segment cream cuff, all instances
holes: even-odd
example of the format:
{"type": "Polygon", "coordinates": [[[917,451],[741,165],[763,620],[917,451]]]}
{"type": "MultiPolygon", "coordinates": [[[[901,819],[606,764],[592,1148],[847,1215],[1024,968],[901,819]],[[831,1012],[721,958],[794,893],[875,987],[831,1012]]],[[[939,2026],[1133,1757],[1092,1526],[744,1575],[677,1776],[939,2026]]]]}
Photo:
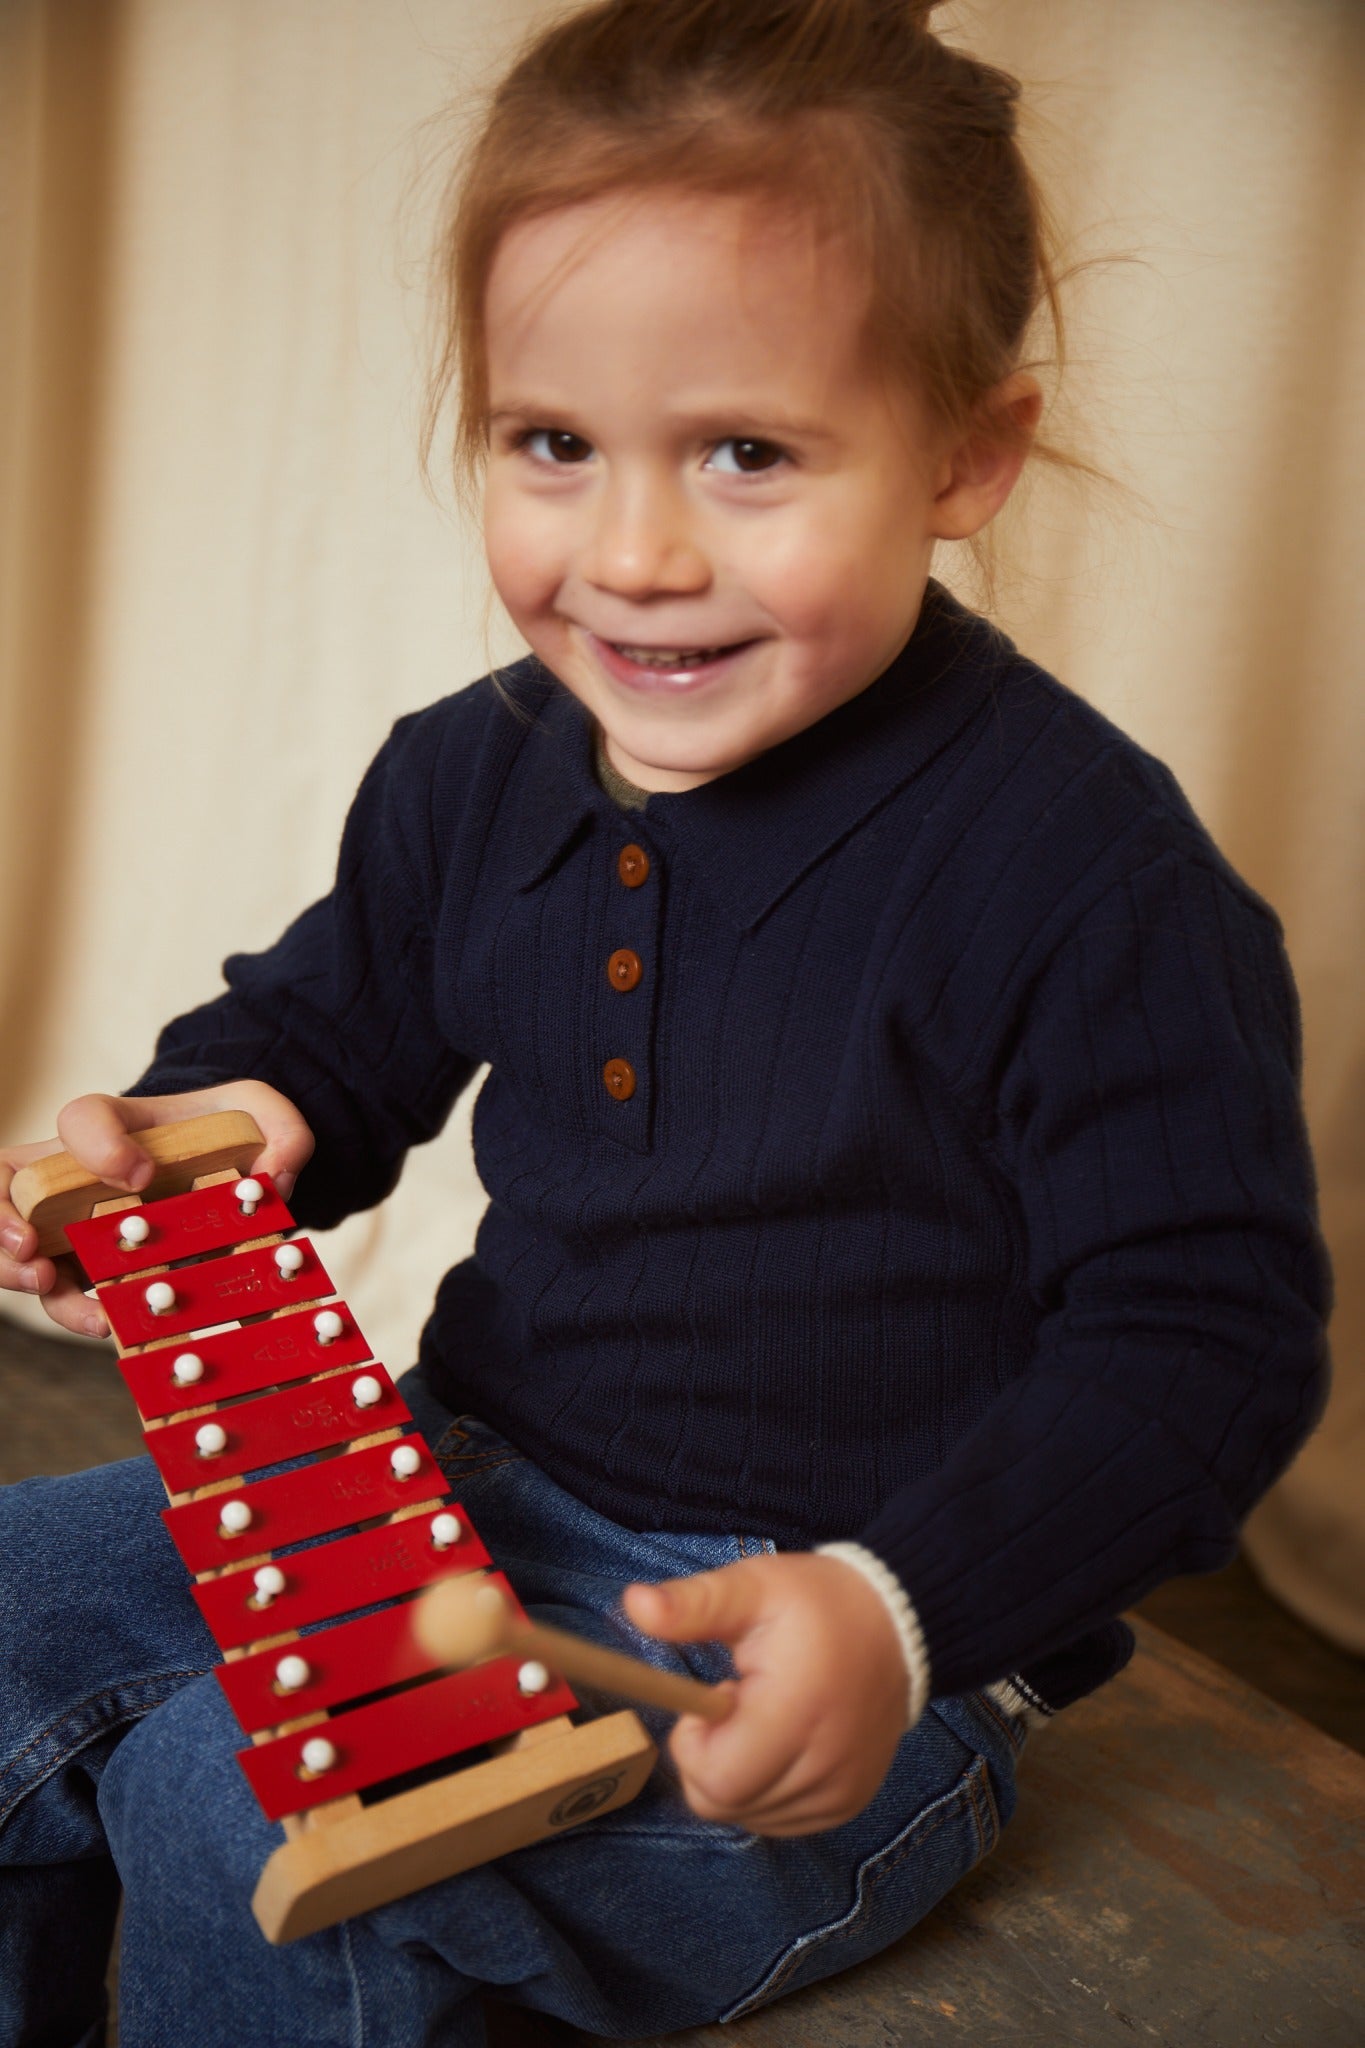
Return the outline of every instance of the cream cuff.
{"type": "Polygon", "coordinates": [[[1024,1681],[1017,1676],[1012,1679],[1005,1679],[983,1687],[984,1693],[1006,1712],[1022,1722],[1030,1729],[1041,1727],[1052,1715],[1025,1687],[1024,1681]]]}
{"type": "Polygon", "coordinates": [[[896,1628],[904,1656],[908,1677],[907,1730],[918,1722],[928,1702],[930,1687],[930,1672],[927,1652],[916,1612],[901,1582],[880,1558],[859,1544],[846,1540],[816,1546],[814,1554],[834,1557],[843,1561],[859,1573],[881,1597],[896,1628]]]}

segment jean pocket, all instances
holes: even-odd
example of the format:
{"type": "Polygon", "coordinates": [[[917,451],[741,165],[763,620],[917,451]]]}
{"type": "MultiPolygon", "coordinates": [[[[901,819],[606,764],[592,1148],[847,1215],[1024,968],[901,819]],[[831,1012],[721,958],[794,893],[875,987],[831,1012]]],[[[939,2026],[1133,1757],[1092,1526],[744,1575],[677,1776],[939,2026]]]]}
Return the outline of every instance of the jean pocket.
{"type": "Polygon", "coordinates": [[[882,1951],[917,1923],[996,1846],[1002,1826],[985,1757],[976,1756],[950,1788],[923,1806],[909,1823],[856,1865],[849,1908],[791,1940],[748,1993],[718,2016],[723,2023],[734,2021],[781,1996],[844,1970],[882,1951]]]}
{"type": "Polygon", "coordinates": [[[466,1478],[472,1474],[524,1460],[524,1454],[480,1419],[472,1414],[463,1414],[454,1418],[433,1447],[433,1455],[444,1473],[453,1480],[466,1478]]]}

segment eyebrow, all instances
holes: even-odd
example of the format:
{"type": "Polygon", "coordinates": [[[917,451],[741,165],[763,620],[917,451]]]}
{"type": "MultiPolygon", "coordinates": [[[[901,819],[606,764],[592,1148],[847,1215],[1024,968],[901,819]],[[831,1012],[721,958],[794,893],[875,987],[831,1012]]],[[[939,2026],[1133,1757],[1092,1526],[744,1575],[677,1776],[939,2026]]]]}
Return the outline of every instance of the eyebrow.
{"type": "MultiPolygon", "coordinates": [[[[709,438],[732,435],[760,439],[796,439],[813,442],[828,442],[838,438],[826,424],[778,411],[759,413],[740,406],[731,409],[709,406],[704,410],[679,410],[666,415],[674,424],[709,438]]],[[[501,399],[486,415],[487,426],[509,419],[542,426],[552,422],[569,432],[580,433],[572,408],[521,398],[501,399]]],[[[591,440],[592,436],[582,432],[582,438],[591,440]]]]}

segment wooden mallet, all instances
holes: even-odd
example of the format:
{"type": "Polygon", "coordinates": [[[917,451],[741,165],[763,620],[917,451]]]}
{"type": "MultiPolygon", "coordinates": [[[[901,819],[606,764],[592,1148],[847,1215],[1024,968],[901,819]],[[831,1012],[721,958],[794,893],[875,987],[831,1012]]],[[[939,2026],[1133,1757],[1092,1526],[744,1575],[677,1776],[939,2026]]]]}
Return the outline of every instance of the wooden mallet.
{"type": "Polygon", "coordinates": [[[601,1647],[571,1633],[519,1618],[510,1608],[498,1587],[480,1575],[467,1573],[441,1580],[428,1588],[415,1604],[414,1631],[422,1647],[444,1664],[458,1668],[494,1655],[514,1654],[541,1663],[551,1671],[626,1698],[719,1722],[731,1712],[733,1692],[661,1669],[639,1659],[601,1647]]]}

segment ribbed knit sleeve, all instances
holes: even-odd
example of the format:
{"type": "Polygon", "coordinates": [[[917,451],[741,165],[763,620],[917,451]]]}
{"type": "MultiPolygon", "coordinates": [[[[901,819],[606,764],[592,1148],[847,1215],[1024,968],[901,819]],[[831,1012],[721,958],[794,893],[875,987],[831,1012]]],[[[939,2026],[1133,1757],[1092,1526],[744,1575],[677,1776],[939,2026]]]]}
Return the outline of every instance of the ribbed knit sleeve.
{"type": "Polygon", "coordinates": [[[1029,1290],[1042,1315],[1032,1365],[1005,1387],[939,1468],[892,1496],[860,1538],[904,1583],[923,1632],[937,1696],[977,1687],[1043,1658],[1128,1607],[1169,1574],[1215,1570],[1234,1556],[1239,1521],[1290,1460],[1321,1412],[1327,1379],[1322,1331],[1328,1287],[1299,1102],[1297,1005],[1274,918],[1226,872],[1175,849],[1126,875],[1058,942],[994,1025],[988,1073],[978,1078],[980,1126],[1019,1207],[1029,1290]]]}
{"type": "Polygon", "coordinates": [[[290,1204],[300,1223],[323,1228],[384,1198],[398,1178],[407,1148],[435,1136],[478,1061],[450,1042],[437,1019],[432,971],[435,881],[423,869],[421,834],[429,812],[433,768],[432,713],[401,719],[363,780],[344,825],[334,889],[298,917],[268,951],[231,956],[223,966],[228,992],[171,1022],[160,1034],[153,1063],[128,1094],[178,1093],[246,1076],[268,1082],[297,1105],[315,1134],[316,1148],[290,1204]]]}

